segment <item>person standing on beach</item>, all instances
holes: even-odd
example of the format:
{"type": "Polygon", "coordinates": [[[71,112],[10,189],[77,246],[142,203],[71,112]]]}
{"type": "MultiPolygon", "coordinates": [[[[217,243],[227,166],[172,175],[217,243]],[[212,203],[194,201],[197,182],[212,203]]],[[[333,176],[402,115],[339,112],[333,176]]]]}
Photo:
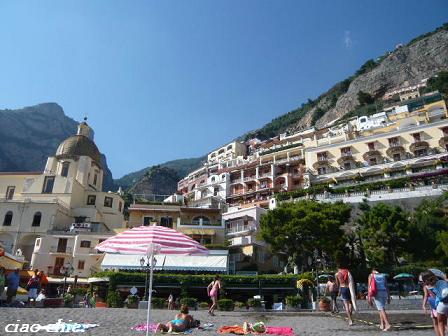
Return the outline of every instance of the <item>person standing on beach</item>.
{"type": "Polygon", "coordinates": [[[388,288],[387,284],[386,275],[378,272],[377,268],[374,267],[371,273],[368,278],[368,282],[369,304],[372,305],[372,300],[374,301],[380,316],[380,329],[384,331],[388,331],[392,328],[385,310],[386,301],[390,305],[390,297],[388,288]]]}
{"type": "Polygon", "coordinates": [[[12,302],[12,298],[16,296],[19,285],[20,280],[20,276],[19,272],[21,271],[17,267],[14,271],[7,276],[7,285],[8,283],[7,290],[7,304],[9,304],[12,302]]]}
{"type": "Polygon", "coordinates": [[[353,325],[352,315],[354,308],[354,283],[353,278],[351,274],[347,268],[340,266],[340,267],[335,275],[337,285],[339,289],[339,294],[342,298],[345,310],[347,314],[348,321],[348,325],[351,326],[353,325]]]}
{"type": "Polygon", "coordinates": [[[168,308],[169,310],[173,310],[174,309],[173,304],[174,306],[174,298],[171,292],[170,294],[167,301],[168,301],[168,308]]]}
{"type": "Polygon", "coordinates": [[[216,274],[214,281],[213,281],[209,284],[207,288],[207,292],[210,297],[212,301],[212,305],[209,310],[208,313],[209,315],[214,316],[214,312],[217,307],[217,303],[219,291],[221,288],[220,276],[216,274]]]}
{"type": "MultiPolygon", "coordinates": [[[[430,311],[430,315],[433,322],[433,326],[436,336],[441,336],[439,329],[437,316],[436,297],[434,285],[427,280],[425,284],[422,279],[423,285],[423,292],[424,294],[422,306],[424,312],[427,313],[427,305],[429,305],[430,311]]],[[[426,278],[425,279],[431,278],[432,272],[428,271],[424,271],[426,272],[421,273],[420,279],[426,278]]]]}
{"type": "Polygon", "coordinates": [[[326,292],[329,293],[332,301],[332,312],[335,313],[339,313],[339,309],[337,303],[337,298],[339,290],[338,286],[333,276],[329,276],[326,285],[326,292]]]}

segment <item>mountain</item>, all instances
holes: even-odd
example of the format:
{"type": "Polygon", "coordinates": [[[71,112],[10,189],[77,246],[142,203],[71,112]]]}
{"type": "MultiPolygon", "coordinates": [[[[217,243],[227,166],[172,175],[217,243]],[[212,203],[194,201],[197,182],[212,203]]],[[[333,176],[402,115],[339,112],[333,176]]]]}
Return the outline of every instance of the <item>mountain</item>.
{"type": "MultiPolygon", "coordinates": [[[[388,52],[374,60],[369,60],[352,76],[340,82],[314,100],[310,99],[296,109],[276,118],[261,128],[250,132],[241,137],[242,140],[254,137],[265,139],[272,137],[284,132],[292,132],[307,128],[314,125],[321,127],[327,123],[351,114],[365,113],[360,107],[357,94],[361,91],[370,95],[375,101],[379,101],[386,91],[410,83],[415,83],[423,79],[431,77],[444,70],[448,70],[448,22],[434,31],[417,37],[404,46],[400,45],[392,52],[388,52]]],[[[374,111],[379,106],[372,106],[374,111]]]]}
{"type": "MultiPolygon", "coordinates": [[[[54,155],[59,144],[71,135],[76,134],[78,122],[66,116],[61,106],[55,103],[45,103],[16,110],[0,110],[0,171],[14,172],[39,171],[43,171],[48,156],[54,155]]],[[[102,162],[104,169],[104,179],[103,190],[114,190],[112,174],[107,165],[106,157],[102,154],[102,162]]]]}
{"type": "MultiPolygon", "coordinates": [[[[181,159],[166,162],[162,164],[156,166],[148,167],[132,173],[126,175],[119,179],[114,180],[115,185],[128,189],[134,186],[143,178],[146,173],[150,171],[155,167],[164,168],[168,168],[176,173],[179,177],[179,179],[184,177],[190,172],[202,166],[206,160],[206,156],[197,158],[181,159]]],[[[165,194],[163,193],[155,193],[158,194],[165,194]]],[[[148,194],[150,192],[145,192],[148,194]]]]}
{"type": "Polygon", "coordinates": [[[129,192],[133,194],[165,195],[170,195],[177,191],[177,183],[180,179],[180,177],[174,169],[166,167],[158,166],[152,166],[144,175],[133,187],[129,189],[129,192]]]}

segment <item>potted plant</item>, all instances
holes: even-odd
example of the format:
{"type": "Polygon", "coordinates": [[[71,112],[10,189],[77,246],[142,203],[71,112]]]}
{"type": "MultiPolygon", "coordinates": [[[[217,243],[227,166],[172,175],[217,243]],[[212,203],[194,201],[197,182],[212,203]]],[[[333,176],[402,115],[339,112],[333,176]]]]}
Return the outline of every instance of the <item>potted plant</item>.
{"type": "Polygon", "coordinates": [[[287,305],[286,309],[288,310],[292,310],[294,311],[300,309],[303,299],[302,297],[298,295],[293,295],[295,296],[287,296],[286,299],[286,305],[287,305]]]}
{"type": "Polygon", "coordinates": [[[199,304],[199,308],[202,309],[209,309],[210,306],[208,302],[200,302],[199,304]]]}
{"type": "Polygon", "coordinates": [[[197,299],[195,298],[187,297],[183,297],[185,298],[180,299],[180,303],[181,305],[185,305],[189,307],[190,308],[196,308],[197,303],[197,299]]]}
{"type": "Polygon", "coordinates": [[[139,300],[139,297],[136,295],[131,294],[126,298],[125,303],[127,308],[132,309],[137,309],[139,300]]]}
{"type": "Polygon", "coordinates": [[[111,308],[119,308],[123,307],[123,301],[118,291],[116,291],[108,294],[106,301],[107,302],[107,306],[111,308]]]}
{"type": "Polygon", "coordinates": [[[64,306],[67,307],[73,307],[74,297],[75,296],[70,293],[65,293],[63,297],[64,301],[64,306]]]}
{"type": "Polygon", "coordinates": [[[222,311],[233,311],[234,307],[234,305],[233,300],[229,299],[221,299],[219,300],[218,301],[218,309],[222,311]]]}
{"type": "Polygon", "coordinates": [[[151,304],[152,308],[161,309],[165,308],[167,305],[166,300],[163,298],[152,297],[151,300],[151,304]]]}
{"type": "Polygon", "coordinates": [[[238,310],[246,310],[247,305],[246,304],[246,303],[238,301],[235,301],[234,304],[234,311],[235,309],[238,310]]]}
{"type": "Polygon", "coordinates": [[[260,299],[256,299],[252,298],[248,300],[248,304],[251,309],[257,311],[261,310],[262,306],[261,301],[260,299]]]}
{"type": "Polygon", "coordinates": [[[330,311],[331,309],[331,301],[330,299],[326,297],[321,297],[319,301],[319,310],[322,311],[330,311]]]}

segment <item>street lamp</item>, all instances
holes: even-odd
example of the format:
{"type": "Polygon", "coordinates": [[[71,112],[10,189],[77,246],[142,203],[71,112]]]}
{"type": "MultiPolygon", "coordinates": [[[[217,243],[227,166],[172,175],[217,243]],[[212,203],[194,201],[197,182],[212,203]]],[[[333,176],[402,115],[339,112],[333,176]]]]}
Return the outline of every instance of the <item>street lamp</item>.
{"type": "Polygon", "coordinates": [[[140,260],[140,264],[142,268],[144,271],[146,265],[146,268],[146,274],[145,285],[144,296],[144,300],[147,300],[147,296],[148,292],[147,293],[148,282],[149,266],[149,259],[146,261],[145,258],[143,256],[140,260]],[[145,260],[146,262],[146,264],[145,266],[145,260]]]}
{"type": "Polygon", "coordinates": [[[66,285],[67,279],[68,276],[74,272],[74,269],[72,265],[68,262],[63,266],[62,265],[61,270],[64,276],[63,290],[63,294],[65,294],[66,285]]]}

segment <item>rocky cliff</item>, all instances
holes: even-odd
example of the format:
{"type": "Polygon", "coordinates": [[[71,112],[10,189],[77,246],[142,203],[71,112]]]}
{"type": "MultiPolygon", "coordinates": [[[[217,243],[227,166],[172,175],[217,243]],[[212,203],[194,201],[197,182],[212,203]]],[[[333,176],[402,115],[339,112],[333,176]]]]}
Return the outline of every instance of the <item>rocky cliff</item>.
{"type": "Polygon", "coordinates": [[[393,51],[381,56],[374,60],[369,60],[352,76],[340,82],[314,100],[310,99],[295,110],[291,111],[276,118],[261,128],[250,132],[239,139],[245,139],[256,137],[263,139],[275,136],[284,132],[292,132],[307,128],[314,125],[320,127],[331,121],[338,119],[354,111],[359,105],[357,94],[361,91],[369,94],[375,99],[379,99],[389,90],[397,87],[404,86],[408,83],[415,83],[423,79],[431,77],[441,71],[448,69],[448,23],[432,32],[422,35],[412,40],[406,45],[398,47],[393,51]]]}
{"type": "Polygon", "coordinates": [[[133,194],[163,195],[170,195],[177,191],[177,183],[180,179],[180,177],[175,170],[167,167],[153,166],[147,171],[144,175],[133,187],[129,189],[129,192],[133,194]]]}
{"type": "MultiPolygon", "coordinates": [[[[46,103],[15,110],[0,110],[0,171],[16,172],[17,171],[42,171],[45,165],[48,156],[54,155],[59,144],[68,137],[76,133],[78,123],[74,120],[66,116],[61,106],[55,103],[46,103]]],[[[104,169],[104,181],[103,190],[114,190],[112,174],[107,165],[106,157],[102,155],[102,162],[104,169]]]]}

